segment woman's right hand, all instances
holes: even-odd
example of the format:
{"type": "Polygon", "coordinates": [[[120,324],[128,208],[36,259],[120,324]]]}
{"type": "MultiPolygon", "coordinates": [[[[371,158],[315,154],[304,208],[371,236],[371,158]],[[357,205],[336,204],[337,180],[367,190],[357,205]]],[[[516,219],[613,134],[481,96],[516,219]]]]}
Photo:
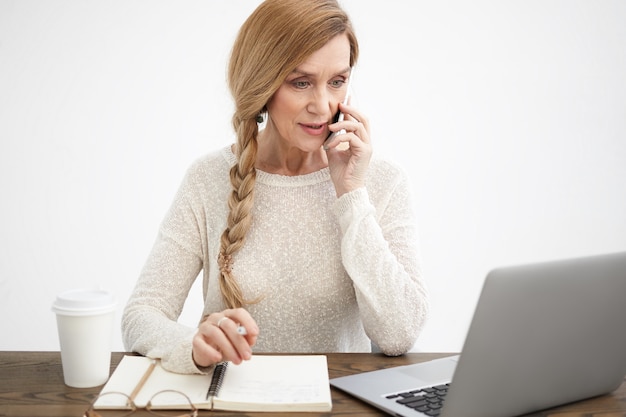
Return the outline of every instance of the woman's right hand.
{"type": "Polygon", "coordinates": [[[244,360],[249,360],[252,355],[252,348],[256,342],[259,332],[258,326],[247,310],[240,308],[235,309],[229,309],[206,316],[200,324],[193,340],[192,356],[195,363],[198,367],[206,367],[222,361],[231,361],[235,364],[239,364],[244,360]],[[238,326],[245,328],[247,334],[243,335],[238,332],[238,326]]]}

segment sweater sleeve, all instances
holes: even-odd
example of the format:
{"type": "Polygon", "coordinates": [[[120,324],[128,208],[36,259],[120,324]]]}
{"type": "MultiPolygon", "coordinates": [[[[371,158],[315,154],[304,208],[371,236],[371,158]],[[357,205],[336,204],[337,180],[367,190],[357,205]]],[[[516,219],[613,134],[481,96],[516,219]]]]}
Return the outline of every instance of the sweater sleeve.
{"type": "Polygon", "coordinates": [[[193,184],[188,174],[161,226],[156,240],[123,313],[122,322],[122,333],[126,349],[149,357],[161,359],[165,369],[181,373],[201,373],[192,360],[192,340],[196,330],[177,322],[189,292],[203,265],[203,249],[199,213],[189,201],[190,189],[193,184]]]}
{"type": "Polygon", "coordinates": [[[377,196],[372,204],[367,188],[360,188],[344,195],[337,200],[334,208],[339,220],[342,235],[341,250],[343,265],[352,280],[363,324],[368,337],[387,355],[399,355],[407,352],[414,344],[426,320],[428,309],[427,292],[421,277],[417,239],[417,227],[407,178],[403,171],[396,171],[395,175],[380,187],[372,186],[377,196]]]}

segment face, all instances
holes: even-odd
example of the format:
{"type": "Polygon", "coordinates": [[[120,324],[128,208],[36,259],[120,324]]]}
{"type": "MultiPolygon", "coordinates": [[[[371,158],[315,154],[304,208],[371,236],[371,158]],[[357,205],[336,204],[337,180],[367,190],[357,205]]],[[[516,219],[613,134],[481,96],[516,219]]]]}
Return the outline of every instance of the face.
{"type": "Polygon", "coordinates": [[[289,147],[296,147],[306,152],[311,152],[319,149],[330,132],[328,127],[338,109],[338,104],[343,101],[347,92],[347,83],[350,73],[350,45],[346,35],[338,35],[313,54],[290,74],[268,103],[267,107],[269,116],[265,134],[270,138],[281,140],[289,147]]]}

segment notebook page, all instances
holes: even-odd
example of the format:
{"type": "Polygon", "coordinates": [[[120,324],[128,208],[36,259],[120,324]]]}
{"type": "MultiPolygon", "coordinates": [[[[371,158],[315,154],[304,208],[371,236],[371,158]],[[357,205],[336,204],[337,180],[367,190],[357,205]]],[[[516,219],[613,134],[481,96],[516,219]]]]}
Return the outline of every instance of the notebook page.
{"type": "Polygon", "coordinates": [[[214,409],[247,411],[256,410],[268,411],[275,410],[330,410],[331,400],[326,355],[303,355],[283,356],[253,355],[252,359],[239,365],[229,364],[224,377],[221,389],[214,401],[214,409]]]}

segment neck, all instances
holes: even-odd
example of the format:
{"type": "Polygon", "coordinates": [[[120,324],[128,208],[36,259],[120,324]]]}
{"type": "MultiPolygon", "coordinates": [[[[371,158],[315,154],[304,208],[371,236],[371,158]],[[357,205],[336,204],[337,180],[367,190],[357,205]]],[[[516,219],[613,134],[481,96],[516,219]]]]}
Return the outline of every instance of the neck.
{"type": "Polygon", "coordinates": [[[263,130],[258,137],[258,146],[257,157],[255,165],[256,168],[269,173],[292,176],[308,174],[319,170],[328,166],[328,164],[325,153],[321,147],[313,152],[308,152],[290,145],[283,141],[274,139],[263,130]]]}

